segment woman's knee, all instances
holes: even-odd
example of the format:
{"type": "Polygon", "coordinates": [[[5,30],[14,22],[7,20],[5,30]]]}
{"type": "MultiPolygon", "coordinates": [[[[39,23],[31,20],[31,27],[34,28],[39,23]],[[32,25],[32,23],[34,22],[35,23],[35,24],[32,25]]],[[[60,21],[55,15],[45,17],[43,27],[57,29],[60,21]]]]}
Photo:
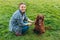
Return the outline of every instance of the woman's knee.
{"type": "Polygon", "coordinates": [[[29,26],[24,26],[24,29],[29,29],[29,26]]]}

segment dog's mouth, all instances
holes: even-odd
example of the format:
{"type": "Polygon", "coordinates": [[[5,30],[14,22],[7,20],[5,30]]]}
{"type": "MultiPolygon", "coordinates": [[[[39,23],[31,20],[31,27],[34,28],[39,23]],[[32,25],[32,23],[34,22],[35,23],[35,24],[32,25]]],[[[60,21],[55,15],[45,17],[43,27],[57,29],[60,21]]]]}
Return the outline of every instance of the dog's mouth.
{"type": "Polygon", "coordinates": [[[43,21],[40,19],[39,22],[39,24],[43,21]]]}
{"type": "Polygon", "coordinates": [[[41,25],[40,23],[39,25],[41,25]]]}

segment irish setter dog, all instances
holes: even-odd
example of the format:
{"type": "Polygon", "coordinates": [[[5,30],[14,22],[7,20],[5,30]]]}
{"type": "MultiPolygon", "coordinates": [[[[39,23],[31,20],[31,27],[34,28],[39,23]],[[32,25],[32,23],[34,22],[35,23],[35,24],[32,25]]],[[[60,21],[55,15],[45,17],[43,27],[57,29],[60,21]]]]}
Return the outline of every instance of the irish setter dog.
{"type": "Polygon", "coordinates": [[[44,21],[44,16],[40,14],[41,15],[38,15],[36,19],[35,24],[34,32],[40,34],[44,33],[45,32],[44,21]]]}

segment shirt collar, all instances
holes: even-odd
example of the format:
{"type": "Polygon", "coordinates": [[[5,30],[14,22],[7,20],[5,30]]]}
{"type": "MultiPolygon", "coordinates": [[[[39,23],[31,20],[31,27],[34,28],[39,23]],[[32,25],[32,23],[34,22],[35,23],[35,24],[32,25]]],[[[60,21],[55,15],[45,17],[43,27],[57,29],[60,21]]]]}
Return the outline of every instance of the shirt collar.
{"type": "Polygon", "coordinates": [[[21,10],[19,10],[22,15],[26,14],[24,13],[26,12],[21,12],[21,10]]]}

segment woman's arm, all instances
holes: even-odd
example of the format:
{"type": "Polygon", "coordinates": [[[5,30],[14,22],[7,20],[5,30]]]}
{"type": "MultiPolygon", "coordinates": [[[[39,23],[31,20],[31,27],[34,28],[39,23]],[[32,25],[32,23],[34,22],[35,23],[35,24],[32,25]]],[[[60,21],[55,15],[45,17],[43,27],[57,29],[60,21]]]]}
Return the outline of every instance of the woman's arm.
{"type": "Polygon", "coordinates": [[[31,23],[34,23],[34,21],[30,20],[26,15],[25,13],[25,20],[31,23]]]}
{"type": "Polygon", "coordinates": [[[33,23],[35,22],[33,21],[28,18],[28,22],[33,23]]]}

